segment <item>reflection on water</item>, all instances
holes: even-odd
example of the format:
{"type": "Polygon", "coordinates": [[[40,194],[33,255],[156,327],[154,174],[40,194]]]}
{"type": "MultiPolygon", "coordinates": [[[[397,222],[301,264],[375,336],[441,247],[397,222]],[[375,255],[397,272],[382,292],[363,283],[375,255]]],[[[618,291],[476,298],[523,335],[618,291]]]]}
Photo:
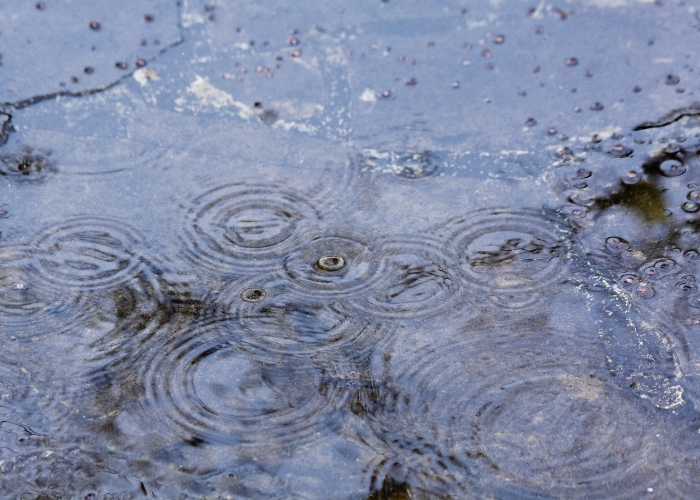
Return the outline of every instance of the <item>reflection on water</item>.
{"type": "MultiPolygon", "coordinates": [[[[517,3],[301,3],[292,10],[272,2],[209,3],[194,1],[176,3],[167,1],[126,8],[77,6],[87,44],[39,69],[52,74],[73,61],[81,76],[2,87],[8,110],[0,110],[0,224],[0,496],[19,499],[194,498],[692,498],[697,495],[700,392],[700,237],[700,144],[690,65],[654,74],[654,65],[677,65],[675,46],[662,38],[673,16],[689,18],[686,7],[634,2],[573,2],[571,10],[517,3]],[[181,50],[164,50],[182,38],[181,50]]],[[[67,15],[64,7],[41,1],[11,19],[0,9],[9,27],[67,15]]],[[[26,81],[16,55],[34,55],[38,43],[25,49],[0,39],[14,83],[26,81]]],[[[673,26],[690,39],[696,28],[673,26]]],[[[26,36],[45,35],[32,24],[26,36]]],[[[57,41],[66,35],[47,29],[57,41]]]]}
{"type": "MultiPolygon", "coordinates": [[[[3,398],[15,408],[40,411],[63,429],[88,426],[116,446],[148,450],[177,445],[201,449],[203,468],[217,466],[219,453],[229,453],[228,466],[251,460],[275,469],[338,438],[375,454],[362,468],[371,496],[391,488],[432,495],[468,496],[473,492],[500,491],[507,495],[536,495],[540,490],[567,496],[585,486],[586,496],[606,495],[635,483],[635,496],[659,483],[652,466],[671,466],[654,433],[672,431],[655,417],[655,407],[674,408],[683,403],[681,387],[671,386],[676,362],[664,354],[663,338],[644,348],[630,344],[638,333],[630,330],[622,301],[606,277],[585,264],[566,221],[551,211],[496,209],[471,212],[436,225],[432,234],[405,233],[370,239],[359,226],[350,234],[331,221],[325,222],[307,202],[296,204],[291,189],[266,185],[259,204],[260,184],[239,184],[216,189],[193,199],[199,210],[185,227],[186,252],[171,262],[149,254],[149,240],[113,218],[87,217],[70,219],[40,232],[32,249],[3,247],[3,330],[14,342],[30,331],[48,345],[60,334],[81,346],[72,356],[88,364],[72,369],[72,386],[34,395],[23,385],[34,375],[9,361],[3,365],[3,398]],[[175,268],[182,276],[207,274],[211,289],[199,295],[196,278],[172,279],[175,268]],[[640,370],[640,361],[651,357],[658,366],[640,370]],[[592,311],[589,319],[579,317],[582,310],[592,311]]],[[[675,260],[660,257],[640,264],[626,239],[608,238],[608,259],[628,259],[636,272],[626,274],[622,287],[651,297],[653,286],[681,273],[675,260]]],[[[686,275],[673,290],[694,298],[694,277],[686,275]]]]}

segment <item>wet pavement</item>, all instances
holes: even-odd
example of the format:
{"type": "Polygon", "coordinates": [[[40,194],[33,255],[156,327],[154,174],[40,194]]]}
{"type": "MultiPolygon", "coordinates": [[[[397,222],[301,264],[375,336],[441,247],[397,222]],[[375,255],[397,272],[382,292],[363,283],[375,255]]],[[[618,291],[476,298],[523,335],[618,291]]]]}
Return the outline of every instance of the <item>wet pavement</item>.
{"type": "Polygon", "coordinates": [[[698,93],[700,5],[685,1],[585,0],[564,2],[364,1],[323,3],[143,1],[110,6],[78,1],[13,2],[0,4],[0,450],[0,497],[13,499],[244,498],[402,499],[407,498],[694,498],[700,470],[700,107],[698,93]]]}

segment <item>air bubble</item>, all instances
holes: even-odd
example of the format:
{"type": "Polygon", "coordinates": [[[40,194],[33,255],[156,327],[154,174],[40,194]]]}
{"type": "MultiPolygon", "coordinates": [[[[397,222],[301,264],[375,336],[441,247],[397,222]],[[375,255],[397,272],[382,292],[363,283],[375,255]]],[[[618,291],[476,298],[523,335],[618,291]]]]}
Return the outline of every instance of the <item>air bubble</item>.
{"type": "Polygon", "coordinates": [[[640,172],[634,171],[630,171],[623,176],[621,178],[622,183],[630,185],[638,183],[642,178],[642,174],[640,172]]]}
{"type": "Polygon", "coordinates": [[[640,280],[639,277],[633,274],[624,274],[620,279],[620,283],[625,287],[630,287],[637,284],[640,280]]]}
{"type": "Polygon", "coordinates": [[[315,267],[323,271],[330,272],[335,272],[341,270],[345,267],[346,263],[345,259],[341,256],[321,256],[316,262],[315,267]]]}
{"type": "Polygon", "coordinates": [[[605,242],[607,248],[611,253],[618,254],[630,248],[629,242],[627,240],[617,237],[608,237],[605,242]]]}
{"type": "Polygon", "coordinates": [[[651,284],[645,281],[640,281],[636,287],[634,291],[637,296],[643,299],[648,299],[652,298],[655,294],[655,290],[651,284]]]}
{"type": "Polygon", "coordinates": [[[258,288],[250,288],[243,290],[240,294],[241,299],[246,302],[259,302],[263,300],[267,297],[267,293],[264,289],[258,288]]]}
{"type": "Polygon", "coordinates": [[[676,177],[682,175],[686,172],[685,166],[678,160],[671,159],[663,162],[659,167],[661,175],[668,177],[676,177]]]}
{"type": "Polygon", "coordinates": [[[624,146],[620,144],[616,144],[611,150],[607,151],[607,155],[618,158],[625,158],[630,156],[633,154],[633,150],[624,146]]]}
{"type": "Polygon", "coordinates": [[[693,276],[689,275],[687,276],[683,276],[679,282],[675,284],[674,289],[677,294],[685,296],[693,295],[698,291],[698,287],[696,283],[696,280],[693,276]]]}
{"type": "Polygon", "coordinates": [[[664,82],[668,85],[676,85],[680,82],[680,78],[676,75],[672,74],[668,74],[666,78],[666,82],[664,82]]]}
{"type": "Polygon", "coordinates": [[[575,192],[569,196],[569,201],[575,204],[583,206],[587,206],[592,205],[593,201],[590,197],[583,193],[575,192]]]}
{"type": "Polygon", "coordinates": [[[692,261],[697,260],[700,255],[700,253],[695,250],[687,250],[683,255],[685,260],[688,261],[692,261]]]}
{"type": "Polygon", "coordinates": [[[678,267],[676,262],[671,259],[665,258],[661,258],[648,265],[642,269],[642,273],[650,279],[661,279],[673,273],[678,267]]]}
{"type": "Polygon", "coordinates": [[[689,201],[682,204],[681,207],[684,211],[689,213],[693,213],[697,212],[700,208],[700,206],[696,203],[689,201]]]}

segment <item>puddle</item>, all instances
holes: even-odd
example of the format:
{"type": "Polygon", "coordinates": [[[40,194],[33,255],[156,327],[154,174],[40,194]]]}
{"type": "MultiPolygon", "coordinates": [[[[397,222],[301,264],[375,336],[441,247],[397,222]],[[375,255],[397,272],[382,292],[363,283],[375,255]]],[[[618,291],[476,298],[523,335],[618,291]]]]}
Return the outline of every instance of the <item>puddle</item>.
{"type": "Polygon", "coordinates": [[[700,237],[700,113],[697,102],[698,8],[675,2],[423,2],[309,3],[292,8],[273,1],[230,4],[186,0],[103,6],[46,2],[1,5],[0,64],[7,74],[0,95],[0,495],[9,498],[288,498],[361,499],[432,498],[693,498],[697,492],[700,394],[700,237]]]}

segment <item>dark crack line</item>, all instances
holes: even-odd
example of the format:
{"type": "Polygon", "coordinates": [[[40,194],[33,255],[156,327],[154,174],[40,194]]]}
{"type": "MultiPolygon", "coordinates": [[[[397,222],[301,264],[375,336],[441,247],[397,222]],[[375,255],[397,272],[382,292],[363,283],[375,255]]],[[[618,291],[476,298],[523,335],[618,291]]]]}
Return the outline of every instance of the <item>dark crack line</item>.
{"type": "Polygon", "coordinates": [[[637,131],[655,128],[662,128],[678,121],[685,117],[700,116],[700,103],[695,102],[688,107],[687,109],[675,110],[668,114],[667,117],[656,121],[650,121],[644,122],[634,127],[632,130],[637,131]]]}

